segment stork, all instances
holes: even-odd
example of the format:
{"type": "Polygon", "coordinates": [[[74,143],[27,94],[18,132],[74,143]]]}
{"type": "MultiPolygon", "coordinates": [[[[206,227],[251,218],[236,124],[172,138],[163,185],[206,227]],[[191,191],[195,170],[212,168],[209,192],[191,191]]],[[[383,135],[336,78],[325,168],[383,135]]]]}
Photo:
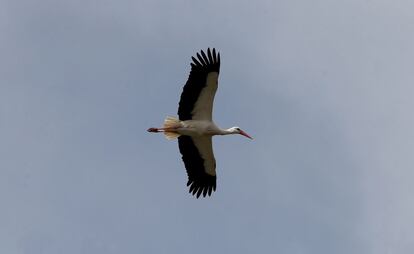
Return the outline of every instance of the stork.
{"type": "Polygon", "coordinates": [[[209,47],[206,54],[202,51],[196,54],[198,58],[192,57],[191,70],[189,77],[184,87],[180,98],[178,112],[179,119],[172,117],[166,117],[162,128],[150,128],[146,131],[155,133],[159,132],[163,132],[166,138],[171,140],[177,138],[180,152],[187,172],[188,178],[187,186],[189,186],[189,192],[198,198],[202,195],[203,197],[210,196],[212,192],[216,190],[216,163],[213,152],[212,141],[212,136],[217,135],[221,135],[240,134],[252,140],[250,136],[238,127],[232,127],[228,129],[221,129],[212,121],[212,114],[214,98],[218,85],[218,80],[220,65],[220,55],[213,47],[212,52],[209,47]]]}

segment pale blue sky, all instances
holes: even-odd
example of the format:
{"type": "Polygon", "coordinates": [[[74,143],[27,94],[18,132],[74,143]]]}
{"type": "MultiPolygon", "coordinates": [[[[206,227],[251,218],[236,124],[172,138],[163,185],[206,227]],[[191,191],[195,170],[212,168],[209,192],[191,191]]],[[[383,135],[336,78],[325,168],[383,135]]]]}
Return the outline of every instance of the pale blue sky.
{"type": "Polygon", "coordinates": [[[14,254],[73,253],[90,254],[129,253],[332,253],[357,254],[414,253],[414,184],[413,86],[414,46],[414,1],[359,0],[339,1],[318,0],[268,1],[123,1],[54,1],[50,0],[28,1],[0,0],[0,253],[14,254]],[[212,197],[198,200],[187,193],[186,175],[176,142],[166,141],[162,135],[150,135],[145,131],[148,127],[160,125],[166,115],[175,115],[181,89],[188,76],[191,56],[209,46],[221,51],[222,65],[214,115],[216,122],[223,127],[240,126],[256,139],[251,141],[240,136],[218,137],[213,140],[219,174],[217,190],[212,197]]]}

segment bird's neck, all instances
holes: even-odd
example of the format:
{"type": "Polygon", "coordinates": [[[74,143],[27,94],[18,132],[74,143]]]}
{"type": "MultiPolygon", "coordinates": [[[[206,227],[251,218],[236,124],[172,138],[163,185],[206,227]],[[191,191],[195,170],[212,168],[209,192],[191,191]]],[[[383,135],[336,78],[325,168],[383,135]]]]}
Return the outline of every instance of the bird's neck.
{"type": "Polygon", "coordinates": [[[231,129],[220,129],[220,135],[226,135],[235,134],[231,129]]]}

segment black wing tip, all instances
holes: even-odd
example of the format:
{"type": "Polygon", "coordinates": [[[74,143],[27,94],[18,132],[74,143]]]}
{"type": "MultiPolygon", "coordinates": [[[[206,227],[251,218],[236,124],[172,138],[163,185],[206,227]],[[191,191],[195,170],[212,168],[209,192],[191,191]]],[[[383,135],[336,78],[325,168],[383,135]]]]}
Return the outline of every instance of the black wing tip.
{"type": "Polygon", "coordinates": [[[209,197],[215,190],[216,192],[216,178],[211,176],[211,178],[215,178],[214,179],[210,179],[207,181],[198,182],[190,180],[187,182],[187,186],[190,186],[189,191],[189,193],[196,197],[197,199],[200,197],[209,197]]]}
{"type": "Polygon", "coordinates": [[[220,53],[214,48],[210,49],[210,47],[206,49],[207,55],[204,50],[200,50],[200,51],[196,53],[196,55],[191,57],[193,62],[191,64],[192,70],[197,69],[207,69],[207,71],[215,71],[219,72],[220,64],[220,53]]]}

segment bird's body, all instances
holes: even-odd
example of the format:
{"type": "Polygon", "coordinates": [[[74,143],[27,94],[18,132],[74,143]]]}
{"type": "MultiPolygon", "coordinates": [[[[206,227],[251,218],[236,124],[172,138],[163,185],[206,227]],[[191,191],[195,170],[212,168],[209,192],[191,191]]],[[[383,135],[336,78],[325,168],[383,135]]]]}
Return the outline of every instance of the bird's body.
{"type": "Polygon", "coordinates": [[[225,131],[225,130],[220,129],[214,122],[206,120],[188,120],[184,121],[180,121],[181,127],[177,129],[177,133],[181,135],[194,136],[207,136],[220,135],[224,135],[225,131]]]}
{"type": "Polygon", "coordinates": [[[177,130],[178,133],[182,135],[193,136],[208,136],[217,135],[219,129],[213,122],[205,120],[189,120],[185,121],[181,121],[182,127],[177,130]]]}
{"type": "Polygon", "coordinates": [[[220,64],[220,53],[216,54],[215,49],[211,52],[209,48],[206,55],[203,51],[197,54],[198,60],[192,56],[191,70],[190,75],[181,95],[178,112],[179,119],[172,117],[166,117],[163,128],[151,128],[147,130],[150,132],[163,132],[168,139],[173,139],[178,138],[180,152],[188,174],[188,181],[187,186],[190,186],[190,192],[198,198],[202,193],[205,198],[206,194],[211,195],[212,191],[216,189],[216,163],[213,152],[212,145],[212,136],[219,135],[240,134],[251,139],[252,138],[238,127],[234,127],[227,129],[221,129],[212,121],[212,115],[214,96],[218,86],[218,80],[220,64]]]}

